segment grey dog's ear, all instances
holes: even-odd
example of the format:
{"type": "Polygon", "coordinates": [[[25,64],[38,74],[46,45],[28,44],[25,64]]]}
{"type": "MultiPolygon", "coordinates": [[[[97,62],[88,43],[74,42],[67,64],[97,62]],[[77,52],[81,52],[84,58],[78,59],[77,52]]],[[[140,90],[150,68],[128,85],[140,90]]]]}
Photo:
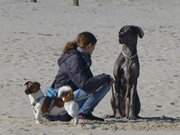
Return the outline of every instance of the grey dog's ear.
{"type": "Polygon", "coordinates": [[[143,38],[144,34],[144,33],[141,27],[137,26],[132,26],[132,28],[136,33],[137,34],[138,34],[140,38],[143,38]]]}

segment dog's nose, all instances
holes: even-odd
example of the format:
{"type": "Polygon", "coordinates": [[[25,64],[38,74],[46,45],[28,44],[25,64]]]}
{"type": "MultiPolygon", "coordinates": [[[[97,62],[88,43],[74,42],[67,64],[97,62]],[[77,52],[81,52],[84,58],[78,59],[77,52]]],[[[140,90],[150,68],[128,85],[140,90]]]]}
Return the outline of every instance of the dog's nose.
{"type": "Polygon", "coordinates": [[[29,89],[26,89],[25,92],[26,96],[27,95],[31,93],[29,89]]]}
{"type": "Polygon", "coordinates": [[[119,37],[119,43],[122,44],[124,43],[121,37],[119,37]]]}

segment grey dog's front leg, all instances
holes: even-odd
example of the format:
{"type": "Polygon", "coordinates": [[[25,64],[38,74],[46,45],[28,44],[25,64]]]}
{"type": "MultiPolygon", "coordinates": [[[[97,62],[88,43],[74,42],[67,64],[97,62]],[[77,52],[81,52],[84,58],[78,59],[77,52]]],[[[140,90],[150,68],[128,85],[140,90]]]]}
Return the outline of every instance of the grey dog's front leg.
{"type": "Polygon", "coordinates": [[[121,100],[122,96],[121,98],[121,92],[120,81],[117,79],[115,82],[115,92],[114,96],[115,100],[115,109],[114,107],[115,113],[114,114],[116,118],[119,118],[123,117],[122,114],[123,111],[121,110],[122,108],[121,103],[122,105],[121,100]]]}
{"type": "Polygon", "coordinates": [[[131,89],[130,92],[130,99],[129,112],[129,119],[134,120],[136,119],[135,112],[135,96],[136,84],[134,84],[131,89]]]}

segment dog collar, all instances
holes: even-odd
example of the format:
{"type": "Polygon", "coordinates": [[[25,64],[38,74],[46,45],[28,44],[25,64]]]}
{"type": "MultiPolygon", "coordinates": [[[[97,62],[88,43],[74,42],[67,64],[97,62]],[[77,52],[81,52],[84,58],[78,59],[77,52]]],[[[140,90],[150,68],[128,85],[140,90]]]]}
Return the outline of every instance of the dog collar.
{"type": "Polygon", "coordinates": [[[137,53],[131,56],[129,56],[126,54],[125,53],[122,49],[122,52],[123,56],[129,59],[132,59],[136,57],[137,55],[137,53]]]}
{"type": "Polygon", "coordinates": [[[33,102],[33,106],[37,105],[35,104],[41,101],[45,96],[43,94],[41,97],[40,95],[37,99],[36,97],[34,104],[33,102]]]}

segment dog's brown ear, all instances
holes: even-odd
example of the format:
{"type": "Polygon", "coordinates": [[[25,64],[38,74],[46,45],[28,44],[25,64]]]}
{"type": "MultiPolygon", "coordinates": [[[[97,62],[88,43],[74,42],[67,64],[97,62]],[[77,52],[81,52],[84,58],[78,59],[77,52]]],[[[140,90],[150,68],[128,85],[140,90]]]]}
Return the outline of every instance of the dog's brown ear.
{"type": "Polygon", "coordinates": [[[24,86],[29,86],[27,85],[32,84],[32,81],[28,81],[24,83],[24,86]]]}
{"type": "Polygon", "coordinates": [[[39,82],[35,82],[33,83],[37,85],[36,86],[40,89],[40,83],[39,82]]]}
{"type": "Polygon", "coordinates": [[[144,33],[141,27],[137,26],[133,26],[134,31],[135,29],[136,35],[137,33],[139,37],[142,38],[143,38],[144,34],[144,33]]]}

